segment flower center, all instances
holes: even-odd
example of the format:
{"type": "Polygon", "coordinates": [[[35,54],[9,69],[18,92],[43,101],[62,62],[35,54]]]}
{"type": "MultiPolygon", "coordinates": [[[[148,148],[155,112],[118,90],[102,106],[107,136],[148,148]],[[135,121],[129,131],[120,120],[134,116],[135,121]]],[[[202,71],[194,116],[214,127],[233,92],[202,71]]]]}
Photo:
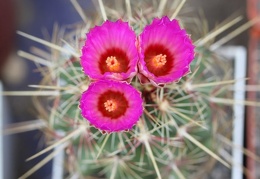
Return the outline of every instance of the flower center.
{"type": "Polygon", "coordinates": [[[99,67],[101,74],[105,74],[106,72],[119,73],[126,73],[129,69],[130,65],[129,63],[130,61],[126,52],[127,51],[122,50],[118,48],[110,48],[112,49],[107,49],[104,53],[100,55],[98,62],[99,67]]]}
{"type": "Polygon", "coordinates": [[[158,44],[155,44],[148,46],[144,52],[144,59],[148,71],[153,74],[157,77],[165,76],[169,74],[173,68],[174,66],[175,61],[174,57],[171,52],[171,51],[166,48],[165,45],[158,44]]]}
{"type": "Polygon", "coordinates": [[[104,104],[105,110],[106,110],[110,112],[115,111],[117,108],[117,103],[113,100],[107,100],[104,104]]]}
{"type": "Polygon", "coordinates": [[[98,109],[102,114],[103,116],[108,117],[112,119],[116,119],[124,115],[126,112],[129,106],[128,100],[122,92],[110,90],[107,90],[107,91],[100,95],[98,101],[98,109]]]}
{"type": "Polygon", "coordinates": [[[158,54],[160,55],[156,55],[152,60],[154,67],[159,68],[160,68],[166,64],[167,60],[166,59],[166,55],[158,54]]]}
{"type": "Polygon", "coordinates": [[[118,71],[120,66],[120,64],[115,56],[109,56],[108,58],[107,56],[106,63],[108,68],[113,72],[118,71]]]}

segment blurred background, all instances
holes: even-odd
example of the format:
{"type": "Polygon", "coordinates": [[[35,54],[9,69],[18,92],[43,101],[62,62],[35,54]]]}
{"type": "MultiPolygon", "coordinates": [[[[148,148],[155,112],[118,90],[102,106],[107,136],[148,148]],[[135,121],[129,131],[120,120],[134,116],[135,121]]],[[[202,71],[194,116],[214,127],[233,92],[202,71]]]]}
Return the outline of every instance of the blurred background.
{"type": "MultiPolygon", "coordinates": [[[[35,64],[16,55],[18,50],[29,52],[32,46],[46,48],[36,43],[15,33],[18,30],[37,37],[46,39],[50,38],[55,23],[61,26],[81,22],[81,19],[69,0],[8,0],[0,0],[0,81],[5,91],[33,90],[28,87],[28,84],[38,84],[41,79],[40,73],[37,73],[35,64]]],[[[44,147],[44,135],[39,131],[30,131],[30,132],[8,135],[4,135],[4,158],[3,163],[5,171],[2,177],[6,179],[12,179],[17,178],[26,172],[38,162],[43,159],[45,155],[29,162],[24,161],[31,156],[44,147]]],[[[235,13],[244,16],[243,22],[247,21],[247,0],[187,0],[186,6],[193,8],[195,13],[204,12],[206,18],[210,29],[230,16],[235,13]]],[[[3,103],[3,118],[2,122],[5,127],[18,122],[29,121],[37,119],[37,115],[30,96],[19,97],[5,96],[3,103]]],[[[241,45],[248,48],[250,31],[245,31],[227,44],[237,45],[241,45]]],[[[46,179],[50,178],[52,165],[51,162],[35,173],[29,178],[46,179]]],[[[88,15],[96,13],[91,0],[87,1],[79,0],[88,15]]],[[[259,138],[259,121],[257,125],[258,140],[259,138]]]]}

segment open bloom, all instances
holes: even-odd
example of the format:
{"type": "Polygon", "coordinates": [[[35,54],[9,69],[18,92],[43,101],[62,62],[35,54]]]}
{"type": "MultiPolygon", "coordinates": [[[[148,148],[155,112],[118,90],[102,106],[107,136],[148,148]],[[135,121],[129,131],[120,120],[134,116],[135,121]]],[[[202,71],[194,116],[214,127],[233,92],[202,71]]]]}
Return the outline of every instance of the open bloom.
{"type": "Polygon", "coordinates": [[[107,80],[101,80],[91,84],[87,90],[82,95],[80,102],[80,107],[82,115],[85,118],[94,126],[99,129],[108,132],[114,132],[127,130],[131,129],[136,123],[139,119],[142,114],[143,110],[141,94],[134,88],[130,84],[115,81],[107,80]]]}
{"type": "Polygon", "coordinates": [[[194,47],[190,38],[187,34],[185,30],[181,29],[179,25],[177,20],[171,20],[166,16],[160,19],[155,18],[151,24],[146,26],[143,31],[140,35],[139,40],[139,48],[140,55],[139,70],[142,75],[141,76],[149,79],[153,84],[158,85],[170,83],[179,79],[183,76],[189,72],[189,65],[194,58],[194,47]]]}
{"type": "Polygon", "coordinates": [[[91,31],[87,34],[87,38],[82,50],[81,63],[84,71],[90,78],[98,80],[102,79],[125,80],[131,80],[133,76],[135,76],[137,72],[138,54],[137,49],[135,45],[136,41],[136,36],[134,31],[130,27],[127,22],[120,20],[113,22],[106,20],[101,26],[97,26],[90,30],[91,31]]]}

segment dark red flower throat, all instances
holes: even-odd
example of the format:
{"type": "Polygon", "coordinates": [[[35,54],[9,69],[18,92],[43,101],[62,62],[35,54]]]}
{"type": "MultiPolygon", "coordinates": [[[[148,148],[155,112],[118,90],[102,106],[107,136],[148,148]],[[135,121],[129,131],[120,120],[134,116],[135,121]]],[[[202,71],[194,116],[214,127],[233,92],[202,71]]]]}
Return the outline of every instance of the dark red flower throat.
{"type": "Polygon", "coordinates": [[[116,119],[124,115],[128,107],[129,107],[128,102],[125,97],[123,93],[116,91],[109,90],[102,94],[100,96],[98,100],[98,110],[106,117],[108,117],[112,119],[116,119]]]}
{"type": "Polygon", "coordinates": [[[154,44],[147,47],[144,53],[144,60],[146,64],[146,66],[149,72],[154,74],[154,75],[158,77],[167,75],[171,70],[173,66],[174,62],[174,58],[168,49],[163,46],[163,45],[158,44],[154,44]]]}
{"type": "Polygon", "coordinates": [[[129,60],[126,53],[122,50],[118,48],[113,48],[109,49],[104,53],[100,56],[99,63],[99,68],[102,74],[106,73],[106,72],[125,73],[128,71],[129,67],[129,60]]]}

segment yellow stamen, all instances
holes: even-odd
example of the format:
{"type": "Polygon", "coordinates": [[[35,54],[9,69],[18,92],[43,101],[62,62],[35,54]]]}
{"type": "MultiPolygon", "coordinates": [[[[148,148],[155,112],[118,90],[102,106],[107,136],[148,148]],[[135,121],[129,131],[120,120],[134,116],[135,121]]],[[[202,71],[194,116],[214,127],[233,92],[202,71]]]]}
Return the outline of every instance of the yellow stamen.
{"type": "Polygon", "coordinates": [[[156,56],[152,59],[152,63],[153,61],[154,66],[159,68],[165,65],[167,61],[166,59],[166,55],[165,55],[160,54],[156,56]]]}
{"type": "Polygon", "coordinates": [[[119,69],[120,65],[120,63],[118,61],[116,57],[112,56],[108,57],[107,56],[106,63],[108,67],[111,71],[117,71],[119,69]]]}
{"type": "Polygon", "coordinates": [[[107,100],[104,104],[105,109],[110,112],[114,111],[117,107],[117,105],[115,101],[111,100],[107,100]]]}

